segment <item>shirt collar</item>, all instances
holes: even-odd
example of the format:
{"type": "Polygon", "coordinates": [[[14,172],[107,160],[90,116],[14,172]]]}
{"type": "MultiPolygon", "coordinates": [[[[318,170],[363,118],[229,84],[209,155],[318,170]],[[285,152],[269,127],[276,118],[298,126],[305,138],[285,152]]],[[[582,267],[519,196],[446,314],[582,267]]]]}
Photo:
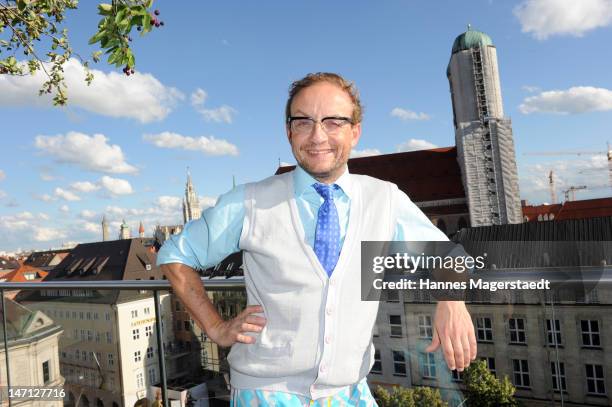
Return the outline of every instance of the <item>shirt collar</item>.
{"type": "MultiPolygon", "coordinates": [[[[293,177],[294,181],[294,187],[296,196],[302,195],[308,188],[312,188],[312,185],[319,182],[309,174],[300,166],[296,165],[293,177]]],[[[345,165],[343,173],[335,182],[350,199],[352,192],[352,183],[349,171],[348,170],[348,166],[345,165]]]]}

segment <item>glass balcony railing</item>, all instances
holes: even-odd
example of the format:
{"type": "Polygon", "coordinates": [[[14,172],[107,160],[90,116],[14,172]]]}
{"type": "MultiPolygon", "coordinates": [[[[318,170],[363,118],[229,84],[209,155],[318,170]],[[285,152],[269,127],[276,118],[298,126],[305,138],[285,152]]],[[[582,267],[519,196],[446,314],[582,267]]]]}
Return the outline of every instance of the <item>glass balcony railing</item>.
{"type": "MultiPolygon", "coordinates": [[[[32,405],[80,407],[169,406],[181,407],[191,405],[206,406],[229,405],[229,367],[226,361],[227,350],[214,344],[191,318],[181,303],[171,292],[169,282],[165,280],[143,281],[51,282],[16,283],[0,283],[2,300],[0,332],[0,403],[11,407],[32,405]]],[[[246,301],[243,277],[206,280],[207,292],[223,316],[231,317],[244,308],[246,301]]]]}
{"type": "MultiPolygon", "coordinates": [[[[37,389],[56,389],[46,394],[44,406],[96,407],[169,406],[177,407],[229,405],[229,368],[226,357],[229,350],[211,342],[172,293],[167,280],[120,281],[1,283],[0,360],[0,403],[10,406],[28,406],[38,400],[32,392],[37,389]],[[8,397],[7,386],[24,392],[8,397]]],[[[585,284],[582,293],[562,287],[545,293],[537,291],[499,291],[468,297],[466,303],[473,320],[478,346],[478,355],[498,380],[507,376],[516,390],[515,395],[526,406],[555,403],[609,405],[612,386],[612,362],[607,355],[612,347],[611,294],[612,266],[594,268],[598,280],[589,278],[592,269],[566,270],[564,276],[579,276],[585,284]]],[[[469,406],[463,374],[448,369],[441,352],[427,353],[423,350],[431,343],[436,302],[425,289],[391,294],[381,302],[372,340],[375,348],[374,364],[368,378],[371,388],[399,386],[408,388],[421,386],[436,387],[450,406],[469,406]]],[[[243,276],[202,278],[210,297],[223,318],[232,318],[247,305],[243,276]]],[[[514,269],[506,272],[530,274],[534,271],[514,269]]]]}

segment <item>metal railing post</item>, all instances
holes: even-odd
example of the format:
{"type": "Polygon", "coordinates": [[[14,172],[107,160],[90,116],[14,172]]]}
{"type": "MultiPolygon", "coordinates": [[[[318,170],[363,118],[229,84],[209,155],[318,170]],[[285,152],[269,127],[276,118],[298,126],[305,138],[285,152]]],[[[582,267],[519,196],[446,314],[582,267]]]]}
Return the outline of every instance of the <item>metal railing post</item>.
{"type": "Polygon", "coordinates": [[[5,355],[6,374],[7,382],[7,392],[8,406],[11,407],[12,405],[11,398],[8,396],[8,392],[11,386],[10,376],[9,361],[8,337],[7,330],[6,304],[4,294],[4,289],[0,289],[0,293],[2,305],[2,313],[3,335],[5,355]]]}
{"type": "Polygon", "coordinates": [[[154,294],[155,312],[156,322],[155,320],[156,328],[156,335],[158,347],[158,358],[160,369],[161,383],[162,401],[164,407],[169,407],[167,393],[166,367],[165,364],[165,355],[161,318],[162,318],[159,294],[159,290],[153,290],[154,294]]]}

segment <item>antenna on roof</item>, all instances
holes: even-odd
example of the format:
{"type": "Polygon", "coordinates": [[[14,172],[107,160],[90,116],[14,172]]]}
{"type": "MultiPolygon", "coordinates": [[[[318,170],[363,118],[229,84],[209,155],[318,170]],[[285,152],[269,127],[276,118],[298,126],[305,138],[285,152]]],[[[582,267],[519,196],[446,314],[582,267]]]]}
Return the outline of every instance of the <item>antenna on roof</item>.
{"type": "Polygon", "coordinates": [[[470,31],[472,26],[471,25],[469,22],[467,25],[467,31],[470,31]]]}
{"type": "Polygon", "coordinates": [[[279,156],[278,161],[278,167],[281,167],[281,160],[279,156]]]}

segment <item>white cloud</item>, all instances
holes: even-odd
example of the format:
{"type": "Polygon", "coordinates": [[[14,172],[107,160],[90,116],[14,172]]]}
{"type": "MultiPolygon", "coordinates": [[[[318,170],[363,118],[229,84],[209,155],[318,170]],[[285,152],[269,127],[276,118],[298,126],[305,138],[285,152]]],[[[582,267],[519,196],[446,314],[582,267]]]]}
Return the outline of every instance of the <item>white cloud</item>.
{"type": "Polygon", "coordinates": [[[52,175],[45,172],[41,172],[40,175],[41,180],[46,181],[52,181],[56,179],[56,177],[52,175]]]}
{"type": "Polygon", "coordinates": [[[0,170],[0,181],[4,180],[6,177],[5,172],[2,170],[0,170]]]}
{"type": "MultiPolygon", "coordinates": [[[[64,72],[68,89],[69,104],[97,114],[113,117],[119,117],[135,119],[143,123],[162,120],[170,113],[178,101],[184,98],[183,94],[176,89],[164,85],[152,75],[138,72],[128,77],[118,72],[112,72],[106,73],[99,70],[92,69],[95,79],[89,87],[84,80],[85,76],[84,69],[79,61],[73,58],[64,65],[64,72]]],[[[0,76],[0,92],[3,96],[0,100],[0,105],[7,106],[52,106],[51,95],[38,96],[39,87],[47,77],[40,71],[34,75],[18,76],[4,75],[0,76]]]]}
{"type": "Polygon", "coordinates": [[[85,170],[110,173],[133,173],[138,172],[136,168],[126,162],[122,149],[119,145],[111,145],[107,143],[110,140],[101,134],[95,134],[92,136],[77,132],[70,132],[65,135],[49,136],[36,136],[35,141],[35,147],[44,153],[53,157],[56,162],[74,164],[85,170]]]}
{"type": "Polygon", "coordinates": [[[61,199],[63,199],[67,201],[79,201],[81,198],[77,195],[70,191],[65,190],[59,187],[56,187],[54,191],[55,196],[61,199]]]}
{"type": "Polygon", "coordinates": [[[43,194],[41,195],[37,195],[36,198],[44,202],[49,202],[56,201],[57,199],[57,198],[48,194],[43,194]]]}
{"type": "Polygon", "coordinates": [[[2,199],[6,197],[7,195],[5,191],[1,190],[0,191],[0,199],[2,199]]]}
{"type": "Polygon", "coordinates": [[[207,155],[238,155],[238,148],[234,145],[225,140],[202,136],[198,138],[190,137],[170,132],[164,132],[157,134],[144,134],[143,140],[151,143],[160,148],[179,149],[202,152],[207,155]]]}
{"type": "Polygon", "coordinates": [[[96,233],[101,234],[102,230],[101,225],[91,222],[84,222],[82,225],[83,230],[84,230],[91,233],[96,233]]]}
{"type": "Polygon", "coordinates": [[[65,238],[66,236],[65,231],[53,228],[35,226],[33,229],[33,239],[38,242],[47,241],[65,238]]]}
{"type": "Polygon", "coordinates": [[[411,139],[405,142],[404,142],[397,146],[397,152],[406,152],[410,151],[423,150],[437,148],[438,146],[432,143],[425,140],[419,139],[411,139]]]}
{"type": "Polygon", "coordinates": [[[408,109],[405,109],[397,107],[391,110],[391,117],[396,117],[400,119],[405,121],[414,120],[429,120],[431,117],[425,113],[421,112],[415,112],[408,109]]]}
{"type": "Polygon", "coordinates": [[[524,85],[521,88],[525,91],[529,93],[541,92],[541,88],[536,86],[524,85]]]}
{"type": "Polygon", "coordinates": [[[612,110],[612,90],[600,88],[580,86],[578,87],[572,87],[566,90],[558,90],[546,91],[534,96],[527,97],[519,107],[520,111],[525,114],[536,113],[547,113],[570,114],[581,113],[595,111],[607,111],[612,110]]]}
{"type": "Polygon", "coordinates": [[[161,210],[166,211],[170,211],[179,210],[181,207],[182,200],[180,197],[170,196],[159,196],[155,201],[155,205],[157,205],[161,210]]]}
{"type": "Polygon", "coordinates": [[[79,215],[80,216],[85,219],[91,219],[96,217],[97,216],[96,212],[90,210],[84,209],[86,210],[82,210],[79,215]]]}
{"type": "Polygon", "coordinates": [[[215,197],[203,196],[199,196],[199,198],[200,208],[203,210],[216,204],[217,198],[215,197]]]}
{"type": "Polygon", "coordinates": [[[514,8],[514,13],[521,23],[523,33],[531,33],[536,39],[543,40],[555,35],[570,35],[580,37],[588,31],[612,24],[612,0],[526,0],[514,8]]]}
{"type": "Polygon", "coordinates": [[[68,205],[63,204],[65,205],[61,205],[59,209],[61,209],[59,210],[65,213],[69,212],[70,210],[68,206],[68,205]]]}
{"type": "Polygon", "coordinates": [[[100,180],[100,184],[112,195],[126,195],[134,193],[132,187],[127,180],[117,178],[113,178],[108,176],[103,176],[100,180]]]}
{"type": "Polygon", "coordinates": [[[44,220],[48,220],[50,219],[49,215],[45,214],[47,213],[39,213],[38,215],[39,219],[44,220]]]}
{"type": "Polygon", "coordinates": [[[88,181],[84,181],[82,182],[75,182],[70,185],[72,189],[76,190],[77,191],[86,193],[98,190],[100,186],[95,184],[88,181]]]}
{"type": "Polygon", "coordinates": [[[223,105],[217,108],[209,109],[204,107],[204,105],[208,96],[205,90],[198,87],[191,95],[191,103],[198,113],[200,113],[206,121],[232,123],[233,117],[237,112],[235,109],[227,105],[223,105]]]}
{"type": "Polygon", "coordinates": [[[373,156],[382,154],[380,150],[376,149],[365,149],[361,150],[352,150],[350,156],[352,158],[364,157],[369,156],[373,156]]]}
{"type": "Polygon", "coordinates": [[[31,213],[27,211],[25,211],[15,215],[16,218],[22,220],[30,220],[34,219],[34,215],[31,213]]]}

